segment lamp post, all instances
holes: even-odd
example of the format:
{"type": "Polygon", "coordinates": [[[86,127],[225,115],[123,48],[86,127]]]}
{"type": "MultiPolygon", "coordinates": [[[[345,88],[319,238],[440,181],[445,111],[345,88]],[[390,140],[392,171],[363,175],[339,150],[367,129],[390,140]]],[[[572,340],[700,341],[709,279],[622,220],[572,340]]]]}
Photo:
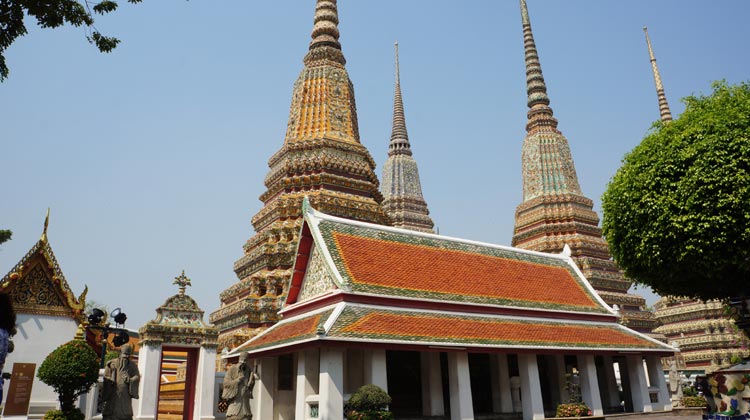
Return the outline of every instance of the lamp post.
{"type": "Polygon", "coordinates": [[[117,347],[121,346],[129,341],[129,336],[126,329],[125,331],[124,326],[128,316],[118,308],[114,309],[110,314],[116,324],[112,327],[105,319],[106,313],[100,309],[94,308],[88,318],[89,324],[86,328],[89,330],[97,330],[101,332],[101,344],[102,346],[100,362],[100,368],[104,368],[107,346],[107,339],[110,333],[116,334],[113,340],[113,344],[117,347]]]}

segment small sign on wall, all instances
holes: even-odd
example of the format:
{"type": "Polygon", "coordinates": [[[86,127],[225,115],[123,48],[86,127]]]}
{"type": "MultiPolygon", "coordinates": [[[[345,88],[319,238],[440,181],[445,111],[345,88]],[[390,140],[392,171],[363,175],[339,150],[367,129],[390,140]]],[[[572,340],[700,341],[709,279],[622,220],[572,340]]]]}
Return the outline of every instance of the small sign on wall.
{"type": "Polygon", "coordinates": [[[26,416],[28,411],[35,371],[36,364],[32,363],[14,363],[10,380],[6,402],[3,413],[3,417],[10,416],[26,416]]]}

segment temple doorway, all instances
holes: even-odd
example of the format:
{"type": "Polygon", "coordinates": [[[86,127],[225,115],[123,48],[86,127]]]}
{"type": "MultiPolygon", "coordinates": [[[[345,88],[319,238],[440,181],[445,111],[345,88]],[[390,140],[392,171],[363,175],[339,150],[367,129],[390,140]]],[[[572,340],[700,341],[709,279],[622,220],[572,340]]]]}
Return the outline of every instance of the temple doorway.
{"type": "Polygon", "coordinates": [[[492,393],[490,359],[490,354],[469,353],[468,358],[473,409],[475,415],[492,414],[492,393]]]}
{"type": "Polygon", "coordinates": [[[422,415],[422,395],[421,372],[420,353],[413,351],[389,351],[386,351],[386,361],[388,392],[392,399],[390,409],[396,417],[417,417],[422,415]]]}
{"type": "Polygon", "coordinates": [[[198,348],[191,348],[163,347],[159,377],[159,385],[157,403],[157,420],[192,420],[195,397],[195,387],[197,368],[198,348]]]}

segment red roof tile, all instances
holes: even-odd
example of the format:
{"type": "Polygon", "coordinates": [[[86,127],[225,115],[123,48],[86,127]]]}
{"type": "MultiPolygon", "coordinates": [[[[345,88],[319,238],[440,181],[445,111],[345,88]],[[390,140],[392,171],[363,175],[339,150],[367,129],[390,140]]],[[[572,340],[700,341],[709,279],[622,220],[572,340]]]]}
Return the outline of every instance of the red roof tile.
{"type": "Polygon", "coordinates": [[[447,294],[531,302],[548,303],[583,308],[600,308],[601,306],[574,276],[570,268],[561,264],[556,266],[517,259],[431,246],[418,245],[333,232],[333,237],[346,270],[352,282],[356,284],[419,291],[426,291],[447,294]]]}

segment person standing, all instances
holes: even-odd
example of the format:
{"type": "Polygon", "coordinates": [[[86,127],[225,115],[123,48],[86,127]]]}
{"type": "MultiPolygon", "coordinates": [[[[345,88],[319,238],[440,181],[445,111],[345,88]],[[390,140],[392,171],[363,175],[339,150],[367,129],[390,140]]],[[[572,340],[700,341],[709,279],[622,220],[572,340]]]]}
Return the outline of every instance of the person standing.
{"type": "MultiPolygon", "coordinates": [[[[13,351],[13,342],[10,340],[11,336],[15,334],[16,320],[16,315],[14,311],[10,295],[4,293],[0,293],[0,375],[3,374],[4,367],[7,354],[13,351]]],[[[0,402],[2,402],[4,391],[3,385],[5,380],[4,375],[0,377],[0,402]]]]}
{"type": "Polygon", "coordinates": [[[139,399],[138,388],[140,377],[137,365],[130,360],[132,349],[129,344],[123,344],[120,349],[120,356],[106,363],[104,375],[104,384],[102,397],[104,402],[102,413],[103,420],[132,420],[133,413],[132,408],[132,399],[139,399]]]}

